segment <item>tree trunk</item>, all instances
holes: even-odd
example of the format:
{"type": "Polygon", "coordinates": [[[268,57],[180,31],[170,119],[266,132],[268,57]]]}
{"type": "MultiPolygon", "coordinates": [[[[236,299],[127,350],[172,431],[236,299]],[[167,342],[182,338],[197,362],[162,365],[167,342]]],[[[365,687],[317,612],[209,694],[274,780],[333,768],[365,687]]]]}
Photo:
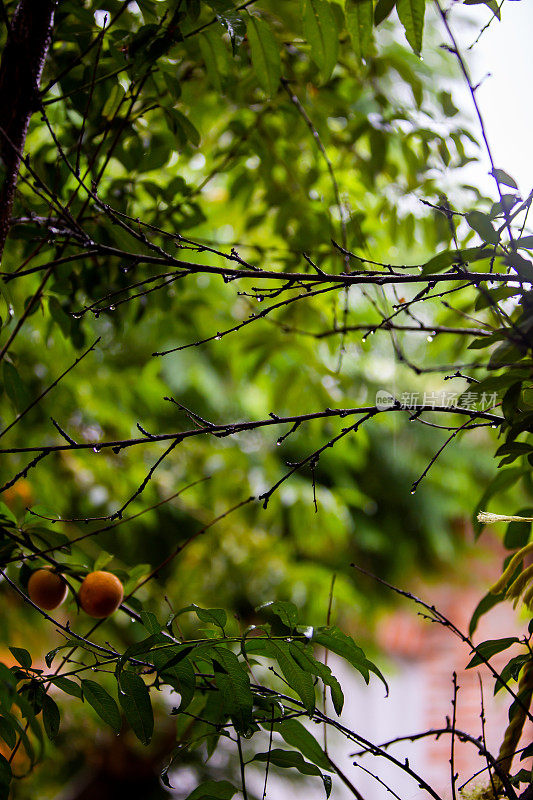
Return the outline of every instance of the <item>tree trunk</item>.
{"type": "Polygon", "coordinates": [[[38,93],[41,76],[51,38],[56,0],[20,0],[11,21],[6,44],[0,64],[0,261],[9,230],[12,209],[21,157],[24,149],[27,131],[31,116],[38,107],[38,93]]]}

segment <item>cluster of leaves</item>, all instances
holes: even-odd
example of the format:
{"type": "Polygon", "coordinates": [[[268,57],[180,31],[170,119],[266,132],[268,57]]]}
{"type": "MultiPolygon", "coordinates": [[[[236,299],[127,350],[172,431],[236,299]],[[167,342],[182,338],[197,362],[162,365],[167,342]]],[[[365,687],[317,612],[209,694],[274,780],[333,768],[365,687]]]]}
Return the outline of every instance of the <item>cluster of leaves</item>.
{"type": "MultiPolygon", "coordinates": [[[[335,771],[323,749],[298,718],[325,719],[316,706],[318,682],[329,688],[336,715],[340,715],[344,702],[342,688],[328,666],[314,656],[316,647],[324,647],[344,659],[368,681],[371,672],[385,679],[352,638],[333,625],[316,628],[300,625],[296,605],[276,600],[257,610],[278,621],[274,626],[266,622],[248,629],[241,635],[227,635],[233,626],[223,609],[203,609],[193,604],[171,615],[164,626],[153,613],[142,611],[133,635],[136,641],[122,653],[74,637],[44,656],[49,671],[59,654],[69,651],[53,673],[33,666],[29,650],[17,647],[9,648],[19,667],[0,666],[0,737],[12,751],[22,744],[32,764],[42,755],[45,734],[53,743],[60,729],[60,710],[49,689],[57,689],[92,706],[99,718],[118,734],[122,729],[123,717],[142,744],[149,745],[155,725],[151,694],[167,687],[181,699],[170,713],[188,721],[179,734],[174,752],[162,775],[164,783],[170,787],[168,772],[184,749],[207,745],[208,754],[213,752],[222,736],[229,741],[249,740],[263,729],[277,732],[295,750],[274,750],[255,752],[251,760],[299,770],[303,774],[320,776],[328,797],[331,790],[331,777],[323,772],[335,771]],[[178,638],[175,630],[181,615],[193,611],[203,626],[203,635],[193,640],[178,638]],[[252,670],[264,673],[268,662],[288,687],[288,695],[260,683],[251,683],[252,670]],[[88,655],[89,664],[71,668],[73,653],[80,648],[88,655]],[[89,671],[103,674],[113,669],[113,679],[96,681],[83,676],[89,671]]],[[[190,796],[231,797],[238,790],[226,781],[216,787],[210,783],[196,789],[190,796]]],[[[2,796],[7,797],[11,774],[10,762],[2,755],[2,796]]]]}
{"type": "MultiPolygon", "coordinates": [[[[89,571],[110,565],[125,584],[126,600],[119,618],[136,620],[129,627],[108,623],[117,641],[103,645],[45,614],[66,639],[45,657],[47,669],[59,655],[55,674],[34,665],[27,649],[11,647],[19,666],[0,670],[0,735],[13,754],[24,748],[32,764],[42,755],[44,738],[57,739],[60,723],[55,689],[86,703],[116,732],[126,723],[144,745],[150,741],[159,706],[152,700],[165,687],[179,694],[177,747],[163,779],[189,748],[237,745],[245,797],[243,741],[251,739],[249,760],[320,776],[328,794],[335,766],[298,718],[324,722],[373,752],[375,748],[316,708],[317,686],[327,686],[337,715],[344,704],[341,686],[314,649],[319,646],[345,659],[365,677],[379,672],[351,637],[334,626],[302,627],[294,604],[277,600],[267,607],[276,620],[270,627],[260,619],[271,596],[298,598],[312,620],[325,615],[331,570],[341,571],[335,594],[349,624],[348,609],[358,603],[361,621],[374,603],[372,592],[349,578],[349,561],[370,564],[382,575],[403,572],[406,563],[452,562],[457,548],[449,521],[469,504],[476,476],[490,473],[482,448],[441,453],[465,431],[497,426],[508,437],[497,453],[502,468],[483,496],[480,509],[503,491],[533,497],[531,427],[532,238],[526,228],[531,199],[521,200],[513,177],[493,165],[496,201],[466,186],[454,206],[443,191],[460,183],[454,172],[471,161],[476,143],[445,85],[435,87],[435,75],[451,75],[449,57],[436,47],[420,62],[426,0],[292,0],[281,3],[177,0],[95,3],[60,3],[42,81],[39,110],[31,120],[2,268],[2,419],[3,495],[18,514],[3,510],[1,548],[5,591],[24,593],[31,565],[54,564],[73,586],[89,571]],[[421,399],[405,405],[399,392],[387,414],[373,402],[388,369],[395,384],[421,399]],[[452,404],[427,401],[439,372],[460,385],[452,404]],[[182,636],[180,615],[190,610],[207,629],[182,636]],[[243,634],[221,609],[190,605],[201,598],[202,605],[230,605],[247,627],[243,634]],[[471,407],[472,383],[478,393],[499,398],[487,411],[471,407]],[[180,610],[161,626],[164,590],[180,610]],[[430,469],[435,480],[414,498],[408,493],[430,469]],[[405,413],[414,424],[397,433],[393,412],[405,413]],[[271,734],[268,750],[256,752],[263,730],[271,734]],[[446,415],[444,444],[433,414],[446,415]],[[272,747],[272,733],[282,736],[284,749],[272,747]],[[390,454],[393,434],[401,453],[390,454]]],[[[459,60],[475,101],[475,93],[444,12],[435,4],[451,54],[459,60]]],[[[210,781],[189,797],[232,797],[233,783],[210,781]]],[[[518,523],[504,538],[510,550],[527,543],[531,530],[518,523]]],[[[508,638],[477,648],[483,663],[512,642],[508,638]]],[[[497,686],[519,678],[525,659],[508,664],[497,686]]],[[[6,797],[12,769],[4,758],[0,771],[6,797]]],[[[474,621],[500,596],[489,596],[477,610],[474,621]]],[[[406,763],[394,762],[427,789],[406,763]]],[[[8,19],[17,4],[5,2],[8,19]]],[[[483,3],[498,18],[498,5],[483,3]]]]}

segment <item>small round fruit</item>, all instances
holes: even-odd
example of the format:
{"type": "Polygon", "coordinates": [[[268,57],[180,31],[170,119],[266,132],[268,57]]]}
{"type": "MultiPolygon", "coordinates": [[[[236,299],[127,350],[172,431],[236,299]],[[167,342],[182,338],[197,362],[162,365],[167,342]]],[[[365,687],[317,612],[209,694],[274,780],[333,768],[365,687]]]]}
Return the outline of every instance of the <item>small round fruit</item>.
{"type": "Polygon", "coordinates": [[[123,598],[123,587],[121,581],[113,574],[106,571],[95,571],[86,576],[81,585],[78,596],[81,607],[86,613],[94,618],[102,619],[107,617],[114,613],[121,603],[123,598]]]}
{"type": "Polygon", "coordinates": [[[61,575],[48,569],[38,569],[31,574],[28,583],[28,594],[31,600],[40,608],[44,610],[53,610],[62,604],[67,596],[68,588],[67,584],[61,575]]]}

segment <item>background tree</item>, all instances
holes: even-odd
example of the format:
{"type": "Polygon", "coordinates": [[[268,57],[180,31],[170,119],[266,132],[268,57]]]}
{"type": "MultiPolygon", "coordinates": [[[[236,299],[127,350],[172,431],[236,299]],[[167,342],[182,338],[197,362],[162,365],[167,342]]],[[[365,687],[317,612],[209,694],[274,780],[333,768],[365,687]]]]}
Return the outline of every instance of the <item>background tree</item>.
{"type": "MultiPolygon", "coordinates": [[[[494,199],[461,182],[460,169],[476,157],[476,139],[444,84],[458,67],[477,102],[464,57],[458,50],[447,10],[434,5],[422,63],[425,2],[292,0],[287,3],[142,1],[74,4],[4,3],[0,80],[2,300],[2,322],[3,588],[11,609],[4,636],[20,666],[2,669],[3,786],[32,767],[56,742],[53,777],[44,763],[16,793],[34,793],[34,774],[53,785],[78,772],[88,709],[116,731],[125,723],[145,746],[156,733],[155,749],[128,791],[159,796],[152,765],[175,744],[170,765],[235,745],[236,769],[203,767],[208,784],[190,797],[248,796],[245,765],[251,758],[269,768],[288,767],[321,777],[328,793],[330,771],[358,797],[358,790],[297,720],[306,715],[368,744],[318,708],[316,685],[329,687],[335,713],[342,709],[342,689],[316,651],[319,645],[347,659],[365,678],[381,673],[345,631],[360,631],[376,603],[377,585],[354,576],[353,561],[392,582],[406,571],[450,566],[463,545],[454,525],[480,483],[487,483],[480,510],[501,490],[511,503],[530,493],[531,238],[526,229],[530,200],[517,197],[515,180],[493,163],[494,199]],[[124,583],[124,600],[117,614],[85,631],[75,594],[88,572],[112,571],[124,583]],[[51,566],[71,587],[64,612],[31,610],[27,587],[32,571],[51,566]],[[506,437],[496,478],[485,451],[495,427],[506,437]],[[68,752],[63,710],[69,696],[76,746],[68,752]],[[161,687],[175,691],[176,725],[170,726],[161,687]],[[326,620],[334,573],[338,628],[326,620]]],[[[529,642],[502,678],[514,704],[515,731],[529,714],[529,642]]],[[[500,763],[488,753],[494,788],[515,797],[507,752],[500,763]]],[[[531,523],[514,521],[504,539],[510,550],[527,544],[531,523]]],[[[113,749],[99,776],[101,793],[123,755],[113,749]]],[[[511,641],[475,648],[482,662],[511,641]]],[[[476,616],[504,596],[503,588],[483,601],[476,616]]],[[[510,594],[529,590],[527,568],[510,594]]],[[[439,797],[418,775],[427,794],[439,797]]]]}

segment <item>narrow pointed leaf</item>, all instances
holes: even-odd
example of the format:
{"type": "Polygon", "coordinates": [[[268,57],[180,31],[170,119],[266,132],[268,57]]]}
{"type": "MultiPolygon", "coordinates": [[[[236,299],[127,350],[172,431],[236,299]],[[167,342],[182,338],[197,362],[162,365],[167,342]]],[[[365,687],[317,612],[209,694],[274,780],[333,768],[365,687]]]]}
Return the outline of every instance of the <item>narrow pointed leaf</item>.
{"type": "Polygon", "coordinates": [[[10,764],[4,756],[0,754],[0,800],[8,800],[10,795],[10,786],[12,778],[12,773],[10,764]]]}
{"type": "Polygon", "coordinates": [[[487,640],[476,647],[476,653],[466,667],[468,669],[478,665],[489,659],[498,653],[504,651],[520,640],[516,637],[507,637],[507,638],[492,640],[487,640]]]}
{"type": "Polygon", "coordinates": [[[323,780],[326,796],[329,797],[332,784],[330,776],[324,775],[317,766],[306,761],[299,752],[282,750],[275,748],[266,753],[258,753],[254,756],[253,761],[268,762],[278,767],[287,768],[296,768],[301,774],[318,776],[323,780]]]}
{"type": "Polygon", "coordinates": [[[52,698],[47,693],[43,699],[43,707],[42,712],[44,729],[48,737],[51,741],[54,741],[59,731],[60,723],[60,714],[58,706],[52,698]]]}
{"type": "Polygon", "coordinates": [[[154,726],[154,717],[148,688],[141,677],[132,671],[124,670],[121,674],[118,693],[119,701],[128,722],[138,739],[145,745],[150,744],[154,726]]]}
{"type": "Polygon", "coordinates": [[[281,65],[279,48],[275,38],[268,24],[258,17],[250,15],[248,22],[247,30],[251,53],[252,64],[260,84],[267,94],[272,97],[276,94],[281,76],[281,65]]]}
{"type": "Polygon", "coordinates": [[[186,800],[230,800],[237,793],[237,789],[227,781],[208,781],[195,788],[192,793],[187,796],[186,800]]]}
{"type": "Polygon", "coordinates": [[[378,0],[374,12],[374,25],[377,27],[390,15],[396,4],[396,0],[378,0]]]}
{"type": "Polygon", "coordinates": [[[399,18],[405,30],[406,38],[414,52],[418,55],[421,53],[423,36],[425,7],[425,0],[397,0],[396,6],[399,18]]]}
{"type": "Polygon", "coordinates": [[[81,681],[81,685],[84,698],[93,708],[101,719],[112,728],[118,734],[121,728],[121,719],[119,710],[115,701],[107,691],[99,684],[94,681],[86,679],[81,681]]]}
{"type": "MultiPolygon", "coordinates": [[[[317,740],[312,734],[301,722],[296,719],[288,719],[281,722],[274,722],[273,729],[279,733],[287,743],[298,750],[302,755],[315,764],[321,769],[332,771],[331,765],[325,753],[317,740]]],[[[271,724],[265,723],[264,727],[268,730],[271,724]]]]}
{"type": "Polygon", "coordinates": [[[356,56],[360,61],[369,55],[371,49],[373,34],[373,4],[372,0],[345,0],[345,7],[346,25],[352,42],[352,46],[356,56]]]}
{"type": "Polygon", "coordinates": [[[329,79],[337,60],[339,41],[339,33],[334,13],[329,2],[325,0],[305,0],[303,15],[303,25],[304,35],[311,48],[311,57],[318,67],[324,82],[329,79]]]}

